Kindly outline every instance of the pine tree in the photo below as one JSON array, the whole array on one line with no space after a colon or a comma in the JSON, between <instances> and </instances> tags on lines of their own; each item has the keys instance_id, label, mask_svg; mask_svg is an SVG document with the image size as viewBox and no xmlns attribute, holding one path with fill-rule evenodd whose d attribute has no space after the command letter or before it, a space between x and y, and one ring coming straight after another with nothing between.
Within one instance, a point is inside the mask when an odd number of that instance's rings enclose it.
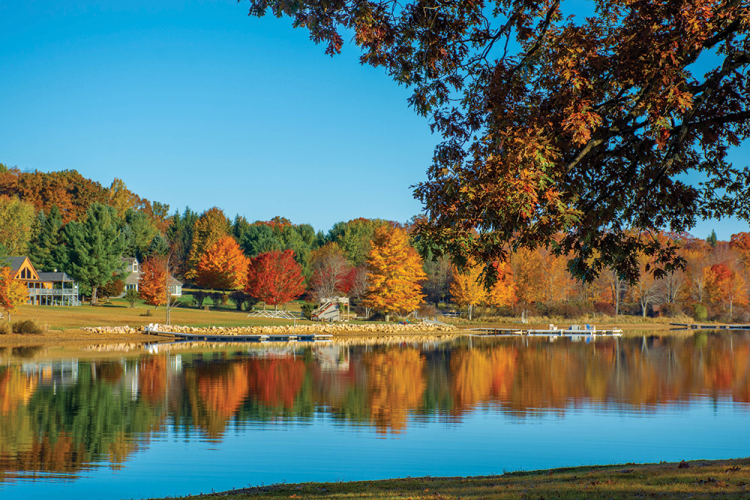
<instances>
[{"instance_id":1,"label":"pine tree","mask_svg":"<svg viewBox=\"0 0 750 500\"><path fill-rule=\"evenodd\" d=\"M71 222L66 225L64 231L64 240L66 244L69 263L67 270L69 274L79 282L91 288L91 303L96 304L98 288L109 282L114 274L123 271L122 254L125 245L118 227L118 221L115 209L105 205L94 203L87 209L85 221L81 222Z\"/></svg>"},{"instance_id":2,"label":"pine tree","mask_svg":"<svg viewBox=\"0 0 750 500\"><path fill-rule=\"evenodd\" d=\"M36 269L41 271L50 272L56 269L61 270L65 270L67 266L67 254L63 242L63 233L62 235L63 222L61 213L55 204L50 210L49 215L45 216L44 212L40 211L38 218L39 230L36 237L33 241L30 248L29 257Z\"/></svg>"},{"instance_id":3,"label":"pine tree","mask_svg":"<svg viewBox=\"0 0 750 500\"><path fill-rule=\"evenodd\" d=\"M420 256L410 245L408 235L404 229L382 226L375 231L370 252L367 259L369 285L363 305L386 313L399 312L404 313L416 309L423 300L420 283L426 279Z\"/></svg>"}]
</instances>

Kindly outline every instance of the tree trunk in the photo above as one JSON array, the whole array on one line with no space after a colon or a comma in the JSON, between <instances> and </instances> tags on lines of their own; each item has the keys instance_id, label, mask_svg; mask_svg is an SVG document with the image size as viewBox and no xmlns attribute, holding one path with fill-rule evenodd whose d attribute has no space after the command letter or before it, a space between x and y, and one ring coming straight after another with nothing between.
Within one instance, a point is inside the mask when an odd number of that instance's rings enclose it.
<instances>
[{"instance_id":1,"label":"tree trunk","mask_svg":"<svg viewBox=\"0 0 750 500\"><path fill-rule=\"evenodd\" d=\"M92 288L91 305L95 305L97 302L97 296L98 286L95 286Z\"/></svg>"},{"instance_id":2,"label":"tree trunk","mask_svg":"<svg viewBox=\"0 0 750 500\"><path fill-rule=\"evenodd\" d=\"M471 304L468 305L469 321L473 320L472 319L473 305Z\"/></svg>"}]
</instances>

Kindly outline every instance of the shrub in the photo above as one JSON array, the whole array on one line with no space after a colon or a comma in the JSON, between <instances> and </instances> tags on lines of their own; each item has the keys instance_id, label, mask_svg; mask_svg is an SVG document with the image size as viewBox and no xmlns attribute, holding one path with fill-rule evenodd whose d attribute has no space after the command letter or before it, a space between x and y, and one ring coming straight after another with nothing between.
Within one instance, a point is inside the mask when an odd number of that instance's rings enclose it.
<instances>
[{"instance_id":1,"label":"shrub","mask_svg":"<svg viewBox=\"0 0 750 500\"><path fill-rule=\"evenodd\" d=\"M134 289L129 289L125 294L124 298L129 304L131 308L133 308L135 304L136 301L139 297L138 291Z\"/></svg>"},{"instance_id":2,"label":"shrub","mask_svg":"<svg viewBox=\"0 0 750 500\"><path fill-rule=\"evenodd\" d=\"M301 307L301 311L303 316L307 319L310 320L312 319L312 314L318 306L317 304L305 302Z\"/></svg>"},{"instance_id":3,"label":"shrub","mask_svg":"<svg viewBox=\"0 0 750 500\"><path fill-rule=\"evenodd\" d=\"M239 290L235 290L229 294L228 298L235 304L237 311L242 311L243 306L246 302L250 296L243 291Z\"/></svg>"},{"instance_id":4,"label":"shrub","mask_svg":"<svg viewBox=\"0 0 750 500\"><path fill-rule=\"evenodd\" d=\"M8 322L2 322L4 323L0 323L0 334L8 334L12 333L12 327L10 323Z\"/></svg>"},{"instance_id":5,"label":"shrub","mask_svg":"<svg viewBox=\"0 0 750 500\"><path fill-rule=\"evenodd\" d=\"M596 312L602 315L615 316L616 312L614 305L607 302L597 302L593 305Z\"/></svg>"},{"instance_id":6,"label":"shrub","mask_svg":"<svg viewBox=\"0 0 750 500\"><path fill-rule=\"evenodd\" d=\"M215 309L219 309L223 305L227 304L229 299L228 299L227 295L222 292L213 292L209 294Z\"/></svg>"},{"instance_id":7,"label":"shrub","mask_svg":"<svg viewBox=\"0 0 750 500\"><path fill-rule=\"evenodd\" d=\"M660 306L660 311L661 315L671 318L677 317L682 314L682 310L677 304L671 303L665 303Z\"/></svg>"},{"instance_id":8,"label":"shrub","mask_svg":"<svg viewBox=\"0 0 750 500\"><path fill-rule=\"evenodd\" d=\"M418 313L419 317L422 318L436 317L439 313L438 309L434 306L426 303L419 306Z\"/></svg>"},{"instance_id":9,"label":"shrub","mask_svg":"<svg viewBox=\"0 0 750 500\"><path fill-rule=\"evenodd\" d=\"M31 319L14 322L12 325L12 329L13 333L22 334L41 334L47 331L47 325L42 325Z\"/></svg>"},{"instance_id":10,"label":"shrub","mask_svg":"<svg viewBox=\"0 0 750 500\"><path fill-rule=\"evenodd\" d=\"M554 316L561 317L567 319L572 319L580 317L582 314L581 308L575 304L563 303L561 304L557 304L551 305L548 309L548 316Z\"/></svg>"},{"instance_id":11,"label":"shrub","mask_svg":"<svg viewBox=\"0 0 750 500\"><path fill-rule=\"evenodd\" d=\"M708 311L705 305L698 303L693 305L693 318L698 321L707 319L708 315Z\"/></svg>"},{"instance_id":12,"label":"shrub","mask_svg":"<svg viewBox=\"0 0 750 500\"><path fill-rule=\"evenodd\" d=\"M125 288L125 284L122 280L118 278L114 278L103 287L101 289L101 295L108 298L118 296L122 294Z\"/></svg>"},{"instance_id":13,"label":"shrub","mask_svg":"<svg viewBox=\"0 0 750 500\"><path fill-rule=\"evenodd\" d=\"M194 291L196 292L192 292L193 301L195 302L198 308L203 308L203 304L204 300L210 295L206 292L200 291Z\"/></svg>"}]
</instances>

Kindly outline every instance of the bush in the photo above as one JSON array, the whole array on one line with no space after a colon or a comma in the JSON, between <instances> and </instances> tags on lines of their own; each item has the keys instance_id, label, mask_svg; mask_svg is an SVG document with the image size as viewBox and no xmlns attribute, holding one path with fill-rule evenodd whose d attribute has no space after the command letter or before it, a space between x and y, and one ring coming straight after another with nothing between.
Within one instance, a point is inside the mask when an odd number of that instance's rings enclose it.
<instances>
[{"instance_id":1,"label":"bush","mask_svg":"<svg viewBox=\"0 0 750 500\"><path fill-rule=\"evenodd\" d=\"M418 310L418 316L421 318L425 318L436 317L439 313L438 309L434 306L430 304L421 304Z\"/></svg>"},{"instance_id":2,"label":"bush","mask_svg":"<svg viewBox=\"0 0 750 500\"><path fill-rule=\"evenodd\" d=\"M235 290L229 294L228 298L235 304L237 311L242 311L243 306L247 301L251 297L243 291L239 290Z\"/></svg>"},{"instance_id":3,"label":"bush","mask_svg":"<svg viewBox=\"0 0 750 500\"><path fill-rule=\"evenodd\" d=\"M705 305L698 303L693 305L693 318L698 321L707 319L708 315L708 311Z\"/></svg>"},{"instance_id":4,"label":"bush","mask_svg":"<svg viewBox=\"0 0 750 500\"><path fill-rule=\"evenodd\" d=\"M12 327L10 323L8 322L2 322L4 323L0 323L0 334L8 334L12 333Z\"/></svg>"},{"instance_id":5,"label":"bush","mask_svg":"<svg viewBox=\"0 0 750 500\"><path fill-rule=\"evenodd\" d=\"M227 304L229 300L226 294L222 292L213 292L209 294L215 309L219 309L223 305Z\"/></svg>"},{"instance_id":6,"label":"bush","mask_svg":"<svg viewBox=\"0 0 750 500\"><path fill-rule=\"evenodd\" d=\"M660 314L667 317L672 318L678 317L682 314L682 310L677 304L671 303L665 303L660 306Z\"/></svg>"},{"instance_id":7,"label":"bush","mask_svg":"<svg viewBox=\"0 0 750 500\"><path fill-rule=\"evenodd\" d=\"M573 319L578 318L582 315L582 311L580 307L574 304L564 303L560 304L554 304L548 307L548 315L551 316L561 317L567 319Z\"/></svg>"},{"instance_id":8,"label":"bush","mask_svg":"<svg viewBox=\"0 0 750 500\"><path fill-rule=\"evenodd\" d=\"M193 300L199 309L203 308L203 304L204 300L210 295L206 292L200 291L194 291L196 292L192 292L192 294Z\"/></svg>"},{"instance_id":9,"label":"bush","mask_svg":"<svg viewBox=\"0 0 750 500\"><path fill-rule=\"evenodd\" d=\"M114 278L103 287L101 289L101 295L108 298L112 297L116 297L122 294L125 288L125 284L122 280L118 278Z\"/></svg>"},{"instance_id":10,"label":"bush","mask_svg":"<svg viewBox=\"0 0 750 500\"><path fill-rule=\"evenodd\" d=\"M305 302L301 307L301 311L303 316L307 319L310 320L312 319L312 314L318 306L317 304Z\"/></svg>"},{"instance_id":11,"label":"bush","mask_svg":"<svg viewBox=\"0 0 750 500\"><path fill-rule=\"evenodd\" d=\"M596 302L594 305L595 312L602 315L612 316L616 316L616 311L614 305L606 302Z\"/></svg>"},{"instance_id":12,"label":"bush","mask_svg":"<svg viewBox=\"0 0 750 500\"><path fill-rule=\"evenodd\" d=\"M48 329L46 325L42 325L33 320L32 319L15 322L12 325L12 329L13 333L22 334L40 334L45 333Z\"/></svg>"},{"instance_id":13,"label":"bush","mask_svg":"<svg viewBox=\"0 0 750 500\"><path fill-rule=\"evenodd\" d=\"M136 301L139 297L138 291L134 289L129 289L125 294L124 299L129 303L131 308L133 308L135 304Z\"/></svg>"}]
</instances>

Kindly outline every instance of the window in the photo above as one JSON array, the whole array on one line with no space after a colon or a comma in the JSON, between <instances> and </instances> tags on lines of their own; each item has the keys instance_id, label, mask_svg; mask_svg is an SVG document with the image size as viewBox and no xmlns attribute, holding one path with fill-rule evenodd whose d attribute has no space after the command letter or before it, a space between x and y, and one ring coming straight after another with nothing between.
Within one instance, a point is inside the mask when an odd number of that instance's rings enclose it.
<instances>
[{"instance_id":1,"label":"window","mask_svg":"<svg viewBox=\"0 0 750 500\"><path fill-rule=\"evenodd\" d=\"M139 263L135 262L133 264L133 272L138 272L138 264Z\"/></svg>"}]
</instances>

